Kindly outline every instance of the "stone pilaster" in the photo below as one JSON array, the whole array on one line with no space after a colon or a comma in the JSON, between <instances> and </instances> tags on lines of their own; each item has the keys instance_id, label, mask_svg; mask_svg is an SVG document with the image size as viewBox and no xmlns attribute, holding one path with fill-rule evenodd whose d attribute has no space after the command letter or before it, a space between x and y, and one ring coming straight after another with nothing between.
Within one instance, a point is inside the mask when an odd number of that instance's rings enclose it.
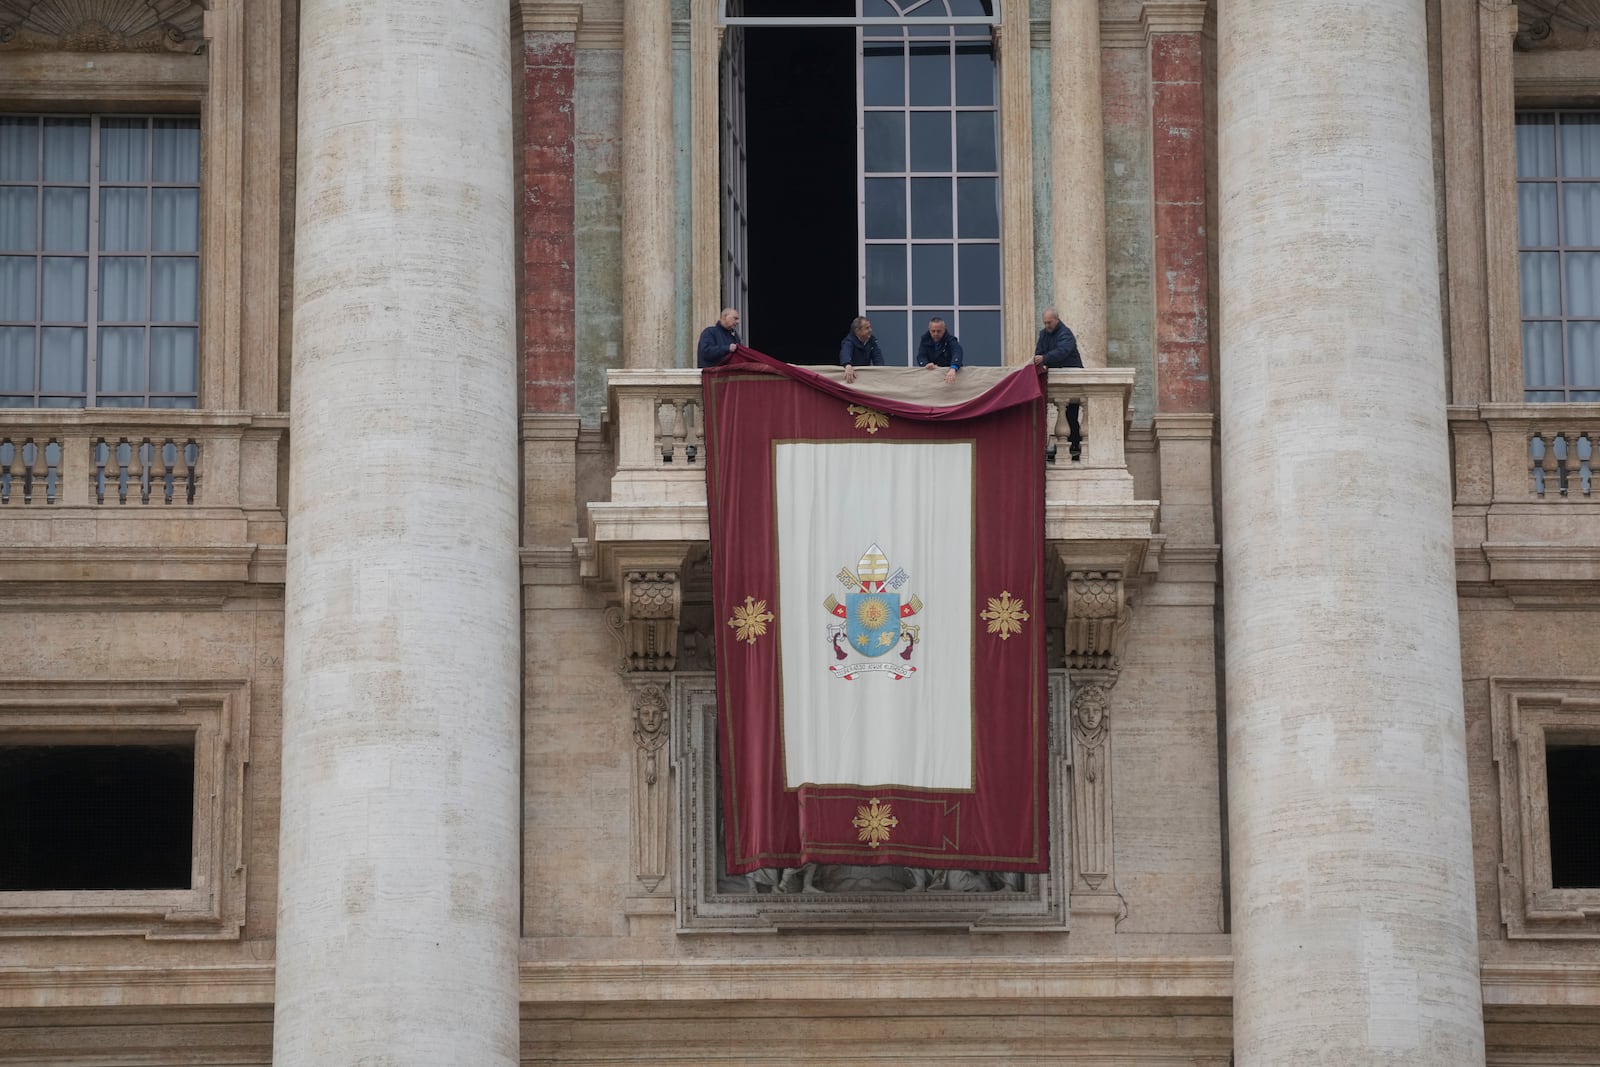
<instances>
[{"instance_id":1,"label":"stone pilaster","mask_svg":"<svg viewBox=\"0 0 1600 1067\"><path fill-rule=\"evenodd\" d=\"M521 176L520 218L522 234L520 285L522 301L520 338L523 362L525 411L569 415L575 411L575 193L573 93L575 77L575 37L581 17L581 4L520 1L516 10L514 51L521 77L517 113Z\"/></svg>"},{"instance_id":2,"label":"stone pilaster","mask_svg":"<svg viewBox=\"0 0 1600 1067\"><path fill-rule=\"evenodd\" d=\"M1234 0L1220 6L1219 38L1223 509L1236 1056L1240 1064L1334 1063L1470 1066L1484 1062L1447 450L1424 5L1378 0Z\"/></svg>"},{"instance_id":3,"label":"stone pilaster","mask_svg":"<svg viewBox=\"0 0 1600 1067\"><path fill-rule=\"evenodd\" d=\"M1210 297L1207 228L1204 78L1201 35L1207 6L1204 0L1146 0L1141 16L1148 32L1151 96L1153 235L1152 271L1155 288L1155 354L1157 409L1161 412L1204 413L1213 409L1210 340Z\"/></svg>"},{"instance_id":4,"label":"stone pilaster","mask_svg":"<svg viewBox=\"0 0 1600 1067\"><path fill-rule=\"evenodd\" d=\"M1051 164L1051 262L1059 314L1075 332L1086 366L1106 366L1107 301L1104 154L1101 75L1100 6L1098 0L1053 0L1051 7L1050 130Z\"/></svg>"},{"instance_id":5,"label":"stone pilaster","mask_svg":"<svg viewBox=\"0 0 1600 1067\"><path fill-rule=\"evenodd\" d=\"M344 1063L514 1065L518 1059L519 633L517 563L517 451L511 54L506 0L353 2L301 0L292 408L274 1062L281 1066Z\"/></svg>"},{"instance_id":6,"label":"stone pilaster","mask_svg":"<svg viewBox=\"0 0 1600 1067\"><path fill-rule=\"evenodd\" d=\"M623 360L629 368L671 367L674 363L673 193L671 0L631 0L625 5L622 66Z\"/></svg>"},{"instance_id":7,"label":"stone pilaster","mask_svg":"<svg viewBox=\"0 0 1600 1067\"><path fill-rule=\"evenodd\" d=\"M1031 39L1025 6L1019 6L1003 19L997 34L999 61L1002 220L1003 334L1006 364L1022 364L1030 360L1037 314L1030 309L1034 291L1034 229L1032 203Z\"/></svg>"}]
</instances>

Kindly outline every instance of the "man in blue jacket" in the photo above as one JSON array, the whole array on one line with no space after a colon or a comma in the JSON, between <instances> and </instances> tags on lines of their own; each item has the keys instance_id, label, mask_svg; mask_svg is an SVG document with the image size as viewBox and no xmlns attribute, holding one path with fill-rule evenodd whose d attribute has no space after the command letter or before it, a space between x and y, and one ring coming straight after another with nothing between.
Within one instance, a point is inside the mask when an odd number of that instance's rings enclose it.
<instances>
[{"instance_id":1,"label":"man in blue jacket","mask_svg":"<svg viewBox=\"0 0 1600 1067\"><path fill-rule=\"evenodd\" d=\"M1042 315L1043 329L1039 332L1033 363L1052 369L1069 368L1082 368L1083 364L1076 340L1071 330L1061 323L1056 308L1046 308ZM1076 401L1067 405L1066 411L1069 433L1069 449L1071 460L1080 459L1081 434L1079 421L1080 405Z\"/></svg>"},{"instance_id":2,"label":"man in blue jacket","mask_svg":"<svg viewBox=\"0 0 1600 1067\"><path fill-rule=\"evenodd\" d=\"M852 320L850 331L841 342L839 362L845 368L844 381L848 384L854 383L856 366L884 366L884 357L878 342L873 335L870 320L863 316L859 316Z\"/></svg>"},{"instance_id":3,"label":"man in blue jacket","mask_svg":"<svg viewBox=\"0 0 1600 1067\"><path fill-rule=\"evenodd\" d=\"M729 307L722 310L718 322L704 329L700 336L697 349L697 363L700 368L715 367L725 362L741 342L737 331L740 323L740 314L736 309Z\"/></svg>"},{"instance_id":4,"label":"man in blue jacket","mask_svg":"<svg viewBox=\"0 0 1600 1067\"><path fill-rule=\"evenodd\" d=\"M928 329L921 337L917 357L917 364L926 368L946 368L944 379L947 384L954 382L957 373L963 365L963 349L955 335L948 332L945 320L939 316L930 319Z\"/></svg>"}]
</instances>

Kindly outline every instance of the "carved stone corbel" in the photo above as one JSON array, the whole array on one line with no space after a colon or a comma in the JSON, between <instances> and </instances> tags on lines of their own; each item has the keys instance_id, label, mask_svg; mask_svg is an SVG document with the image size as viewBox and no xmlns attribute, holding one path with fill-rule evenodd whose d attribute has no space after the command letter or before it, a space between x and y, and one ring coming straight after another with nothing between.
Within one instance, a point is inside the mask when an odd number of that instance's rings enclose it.
<instances>
[{"instance_id":1,"label":"carved stone corbel","mask_svg":"<svg viewBox=\"0 0 1600 1067\"><path fill-rule=\"evenodd\" d=\"M624 572L621 594L621 623L627 671L673 671L678 641L678 628L682 604L682 594L679 573L674 570L632 570Z\"/></svg>"},{"instance_id":2,"label":"carved stone corbel","mask_svg":"<svg viewBox=\"0 0 1600 1067\"><path fill-rule=\"evenodd\" d=\"M1074 880L1071 905L1073 912L1120 917L1125 906L1115 887L1110 720L1112 690L1119 678L1121 647L1130 614L1123 574L1114 570L1077 570L1068 572L1065 585L1065 655L1071 690L1071 718Z\"/></svg>"},{"instance_id":3,"label":"carved stone corbel","mask_svg":"<svg viewBox=\"0 0 1600 1067\"><path fill-rule=\"evenodd\" d=\"M666 876L668 869L669 812L670 794L666 777L666 746L670 733L670 703L666 686L653 681L633 681L631 707L635 753L632 865L634 875L648 892L654 892Z\"/></svg>"},{"instance_id":4,"label":"carved stone corbel","mask_svg":"<svg viewBox=\"0 0 1600 1067\"><path fill-rule=\"evenodd\" d=\"M1066 657L1069 670L1118 671L1120 647L1129 616L1123 574L1119 571L1082 571L1069 571L1066 584Z\"/></svg>"}]
</instances>

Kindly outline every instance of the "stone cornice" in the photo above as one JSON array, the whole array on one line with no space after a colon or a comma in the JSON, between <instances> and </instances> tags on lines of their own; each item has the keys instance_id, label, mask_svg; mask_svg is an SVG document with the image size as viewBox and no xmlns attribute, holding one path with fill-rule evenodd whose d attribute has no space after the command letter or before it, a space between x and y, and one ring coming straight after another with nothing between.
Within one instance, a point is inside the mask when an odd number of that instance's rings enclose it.
<instances>
[{"instance_id":1,"label":"stone cornice","mask_svg":"<svg viewBox=\"0 0 1600 1067\"><path fill-rule=\"evenodd\" d=\"M1600 968L1591 963L1498 963L1486 962L1481 966L1480 977L1485 1005L1545 1006L1549 1005L1600 1007Z\"/></svg>"},{"instance_id":2,"label":"stone cornice","mask_svg":"<svg viewBox=\"0 0 1600 1067\"><path fill-rule=\"evenodd\" d=\"M582 3L551 3L540 0L513 0L511 7L513 31L522 33L543 32L577 33L582 20Z\"/></svg>"},{"instance_id":3,"label":"stone cornice","mask_svg":"<svg viewBox=\"0 0 1600 1067\"><path fill-rule=\"evenodd\" d=\"M851 999L868 991L874 1000L944 1000L958 994L964 1000L1091 998L1229 998L1232 994L1232 960L1224 956L1083 959L1066 961L1011 956L986 958L904 959L816 958L792 959L617 961L524 961L521 966L521 999L525 1003L725 1000L731 995L746 1001L797 1001Z\"/></svg>"},{"instance_id":4,"label":"stone cornice","mask_svg":"<svg viewBox=\"0 0 1600 1067\"><path fill-rule=\"evenodd\" d=\"M11 967L0 969L0 1008L135 1006L165 1007L175 1004L242 1005L269 1005L273 1000L274 966L270 961L245 964L213 966L119 966L79 967L65 966Z\"/></svg>"},{"instance_id":5,"label":"stone cornice","mask_svg":"<svg viewBox=\"0 0 1600 1067\"><path fill-rule=\"evenodd\" d=\"M519 968L523 1003L724 1000L735 990L740 1000L826 1000L852 996L869 985L874 999L947 999L957 987L963 999L1050 998L1229 998L1232 994L1232 960L1223 956L1055 960L1016 957L874 960L851 958L824 959L524 961ZM21 966L0 968L0 1008L94 1006L265 1005L273 1003L274 964L266 961L206 966ZM1485 1005L1600 1005L1600 967L1592 963L1483 963L1480 973Z\"/></svg>"}]
</instances>

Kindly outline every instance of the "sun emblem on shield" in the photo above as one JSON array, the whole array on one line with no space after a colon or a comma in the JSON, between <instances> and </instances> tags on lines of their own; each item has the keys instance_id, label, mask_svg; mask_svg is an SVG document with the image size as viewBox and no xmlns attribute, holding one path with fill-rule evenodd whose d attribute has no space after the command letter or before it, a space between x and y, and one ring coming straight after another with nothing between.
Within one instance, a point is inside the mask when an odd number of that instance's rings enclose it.
<instances>
[{"instance_id":1,"label":"sun emblem on shield","mask_svg":"<svg viewBox=\"0 0 1600 1067\"><path fill-rule=\"evenodd\" d=\"M916 672L912 656L919 641L922 627L906 622L924 607L917 595L902 596L900 591L910 579L904 570L891 567L885 552L875 542L863 553L854 572L845 566L836 577L847 589L843 603L830 594L823 605L837 621L830 624L827 635L835 661L829 668L835 675L850 681L863 673L887 673L897 680ZM860 662L837 662L850 660L850 649L868 659Z\"/></svg>"}]
</instances>

